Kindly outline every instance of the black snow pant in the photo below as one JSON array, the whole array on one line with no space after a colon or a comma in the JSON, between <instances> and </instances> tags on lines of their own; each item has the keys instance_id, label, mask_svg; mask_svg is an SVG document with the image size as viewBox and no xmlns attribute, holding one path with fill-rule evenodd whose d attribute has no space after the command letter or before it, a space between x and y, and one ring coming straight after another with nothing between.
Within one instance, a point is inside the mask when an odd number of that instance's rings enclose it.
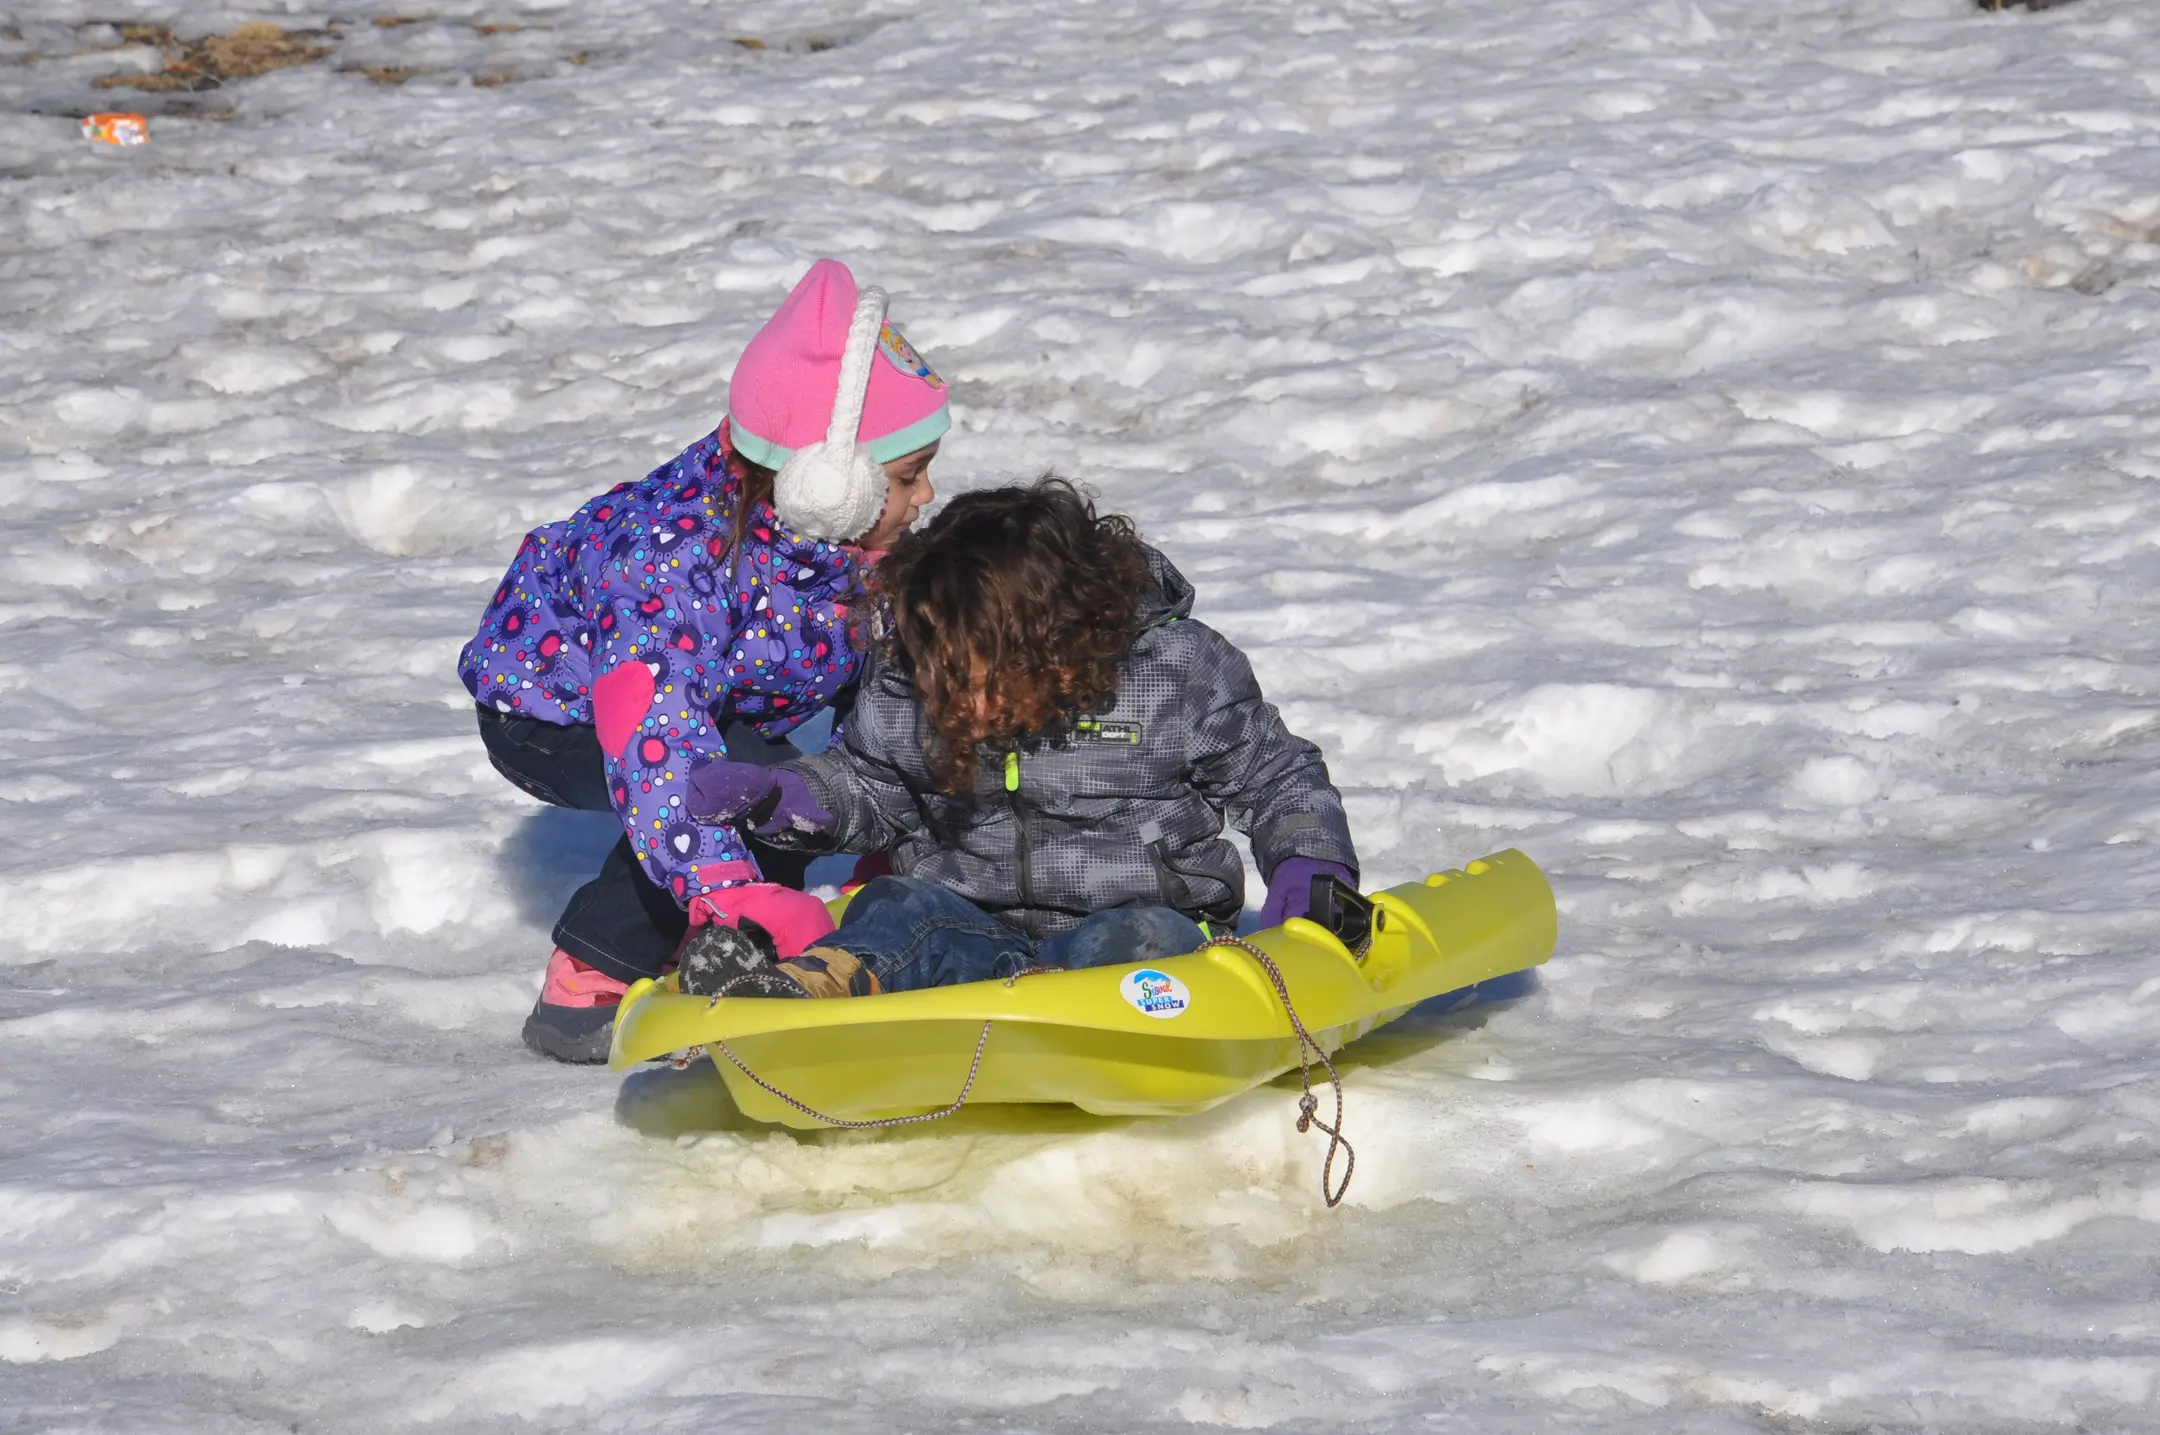
<instances>
[{"instance_id":1,"label":"black snow pant","mask_svg":"<svg viewBox=\"0 0 2160 1435\"><path fill-rule=\"evenodd\" d=\"M627 982L658 976L672 959L687 928L687 915L667 890L647 877L625 835L605 857L598 875L574 893L551 934L556 946L613 978ZM612 812L596 730L592 725L559 725L478 706L478 728L492 765L510 782L542 802L575 809ZM769 741L740 723L725 733L730 759L771 765L801 755L792 744ZM783 851L752 838L750 848L766 881L801 889L810 857L806 854Z\"/></svg>"}]
</instances>

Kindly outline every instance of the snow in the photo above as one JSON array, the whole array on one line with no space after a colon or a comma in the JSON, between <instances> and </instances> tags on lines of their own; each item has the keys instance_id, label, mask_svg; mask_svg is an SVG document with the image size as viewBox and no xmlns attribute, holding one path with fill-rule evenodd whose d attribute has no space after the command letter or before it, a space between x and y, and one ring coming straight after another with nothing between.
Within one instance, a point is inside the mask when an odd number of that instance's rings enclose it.
<instances>
[{"instance_id":1,"label":"snow","mask_svg":"<svg viewBox=\"0 0 2160 1435\"><path fill-rule=\"evenodd\" d=\"M2160 37L2142 0L1982 15L1966 0L1549 0L1542 5L954 0L430 4L424 24L372 26L369 7L274 16L346 24L331 60L195 97L89 91L92 76L156 65L143 47L75 57L89 20L173 19L192 34L251 15L17 0L0 25L0 679L0 1427L29 1430L1479 1430L2124 1429L2160 1426L2160 1140L2154 580L2160 573ZM693 1073L614 1077L537 1062L517 1044L557 908L612 838L606 819L539 810L487 769L451 662L521 533L711 428L739 345L812 258L832 253L896 293L895 318L953 384L958 424L935 474L947 491L1057 467L1091 482L1168 550L1345 787L1373 885L1520 844L1555 878L1561 951L1514 1000L1412 1017L1349 1050L1350 1204L1329 1214L1282 1085L1177 1123L972 1111L936 1129L874 1138L747 1129ZM153 111L149 146L93 149L72 119L123 100ZM338 66L423 70L390 87Z\"/></svg>"}]
</instances>

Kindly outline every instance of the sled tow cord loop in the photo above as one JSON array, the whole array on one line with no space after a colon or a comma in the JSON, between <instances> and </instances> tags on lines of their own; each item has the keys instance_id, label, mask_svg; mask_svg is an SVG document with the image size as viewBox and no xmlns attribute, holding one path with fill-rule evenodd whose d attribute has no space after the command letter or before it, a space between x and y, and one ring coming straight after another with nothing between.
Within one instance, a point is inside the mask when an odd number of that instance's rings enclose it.
<instances>
[{"instance_id":1,"label":"sled tow cord loop","mask_svg":"<svg viewBox=\"0 0 2160 1435\"><path fill-rule=\"evenodd\" d=\"M956 1114L965 1104L976 1080L993 1022L985 1019L975 1047L967 1076L954 1102L942 1109L927 1113L862 1121L843 1119L822 1113L763 1079L720 1039L707 1044L720 1052L753 1083L788 1106L816 1120L838 1128L858 1130L885 1129L936 1121ZM1003 980L1006 987L1012 987L1021 977L1066 969L1050 965L1026 968ZM724 996L737 985L763 977L765 973L745 973L726 984L714 999ZM695 1049L681 1053L671 1064L678 1070L690 1065L698 1053Z\"/></svg>"},{"instance_id":2,"label":"sled tow cord loop","mask_svg":"<svg viewBox=\"0 0 2160 1435\"><path fill-rule=\"evenodd\" d=\"M781 1090L758 1075L722 1041L716 1039L708 1045L720 1052L757 1086L794 1109L819 1121L835 1127L859 1130L884 1129L936 1121L957 1113L965 1105L977 1076L993 1022L985 1020L977 1041L968 1074L959 1093L949 1106L933 1112L863 1121L841 1119L818 1111Z\"/></svg>"},{"instance_id":3,"label":"sled tow cord loop","mask_svg":"<svg viewBox=\"0 0 2160 1435\"><path fill-rule=\"evenodd\" d=\"M1316 1127L1330 1138L1321 1175L1321 1190L1326 1206L1332 1210L1343 1200L1354 1171L1355 1150L1343 1134L1343 1092L1340 1077L1330 1058L1307 1030L1292 1003L1283 974L1272 957L1256 944L1235 936L1212 937L1200 950L1221 947L1238 949L1252 958L1262 969L1276 991L1297 1039L1302 1091L1296 1128L1301 1135ZM1335 1098L1335 1120L1332 1126L1318 1116L1319 1101L1313 1091L1310 1076L1313 1057L1324 1067ZM1339 1146L1345 1158L1345 1168L1339 1184L1333 1181L1332 1168Z\"/></svg>"}]
</instances>

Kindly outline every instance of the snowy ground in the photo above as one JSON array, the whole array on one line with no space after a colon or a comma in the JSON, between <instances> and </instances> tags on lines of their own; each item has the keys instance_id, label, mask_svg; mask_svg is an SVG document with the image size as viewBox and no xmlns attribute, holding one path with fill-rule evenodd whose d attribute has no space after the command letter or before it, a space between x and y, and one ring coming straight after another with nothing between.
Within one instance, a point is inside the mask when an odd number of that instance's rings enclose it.
<instances>
[{"instance_id":1,"label":"snowy ground","mask_svg":"<svg viewBox=\"0 0 2160 1435\"><path fill-rule=\"evenodd\" d=\"M160 109L149 148L93 150L65 118L142 49L66 59L87 19L175 19L127 0L12 0L0 39L0 1110L0 1428L30 1430L1130 1430L1191 1424L1321 1431L2109 1430L2160 1426L2159 803L2155 579L2160 576L2160 17L2148 0L1982 16L1965 0L1649 0L775 4L430 2L431 23L377 28L366 9L278 17L348 25L330 60ZM904 1138L642 1134L681 1092L544 1064L517 1044L556 906L610 839L606 821L536 809L485 768L451 661L521 532L710 429L738 346L812 257L830 252L897 292L896 318L955 385L947 490L1058 465L1141 517L1338 773L1375 883L1520 844L1555 877L1563 946L1528 997L1455 1018L1417 1018L1352 1050L1352 1203L1327 1214L1280 1088L1184 1123L962 1121ZM337 66L432 70L392 88ZM250 18L189 3L183 32Z\"/></svg>"}]
</instances>

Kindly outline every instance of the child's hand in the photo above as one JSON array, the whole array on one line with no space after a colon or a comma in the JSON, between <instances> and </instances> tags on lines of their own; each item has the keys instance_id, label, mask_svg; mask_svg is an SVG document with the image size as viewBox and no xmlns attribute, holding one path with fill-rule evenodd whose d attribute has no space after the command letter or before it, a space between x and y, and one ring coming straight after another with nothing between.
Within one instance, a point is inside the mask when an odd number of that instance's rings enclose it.
<instances>
[{"instance_id":1,"label":"child's hand","mask_svg":"<svg viewBox=\"0 0 2160 1435\"><path fill-rule=\"evenodd\" d=\"M694 770L689 777L688 811L693 819L704 823L740 825L758 836L770 837L785 832L819 832L831 830L834 818L817 803L800 777L791 770L723 759Z\"/></svg>"},{"instance_id":2,"label":"child's hand","mask_svg":"<svg viewBox=\"0 0 2160 1435\"><path fill-rule=\"evenodd\" d=\"M1309 916L1312 880L1317 876L1330 874L1354 890L1357 882L1356 875L1338 863L1303 857L1289 857L1280 862L1270 880L1269 891L1259 919L1261 928L1277 927L1292 917Z\"/></svg>"},{"instance_id":3,"label":"child's hand","mask_svg":"<svg viewBox=\"0 0 2160 1435\"><path fill-rule=\"evenodd\" d=\"M779 787L774 768L723 759L695 769L689 777L688 811L693 820L716 824L731 824L748 817L753 824L771 815L771 806L777 804Z\"/></svg>"}]
</instances>

